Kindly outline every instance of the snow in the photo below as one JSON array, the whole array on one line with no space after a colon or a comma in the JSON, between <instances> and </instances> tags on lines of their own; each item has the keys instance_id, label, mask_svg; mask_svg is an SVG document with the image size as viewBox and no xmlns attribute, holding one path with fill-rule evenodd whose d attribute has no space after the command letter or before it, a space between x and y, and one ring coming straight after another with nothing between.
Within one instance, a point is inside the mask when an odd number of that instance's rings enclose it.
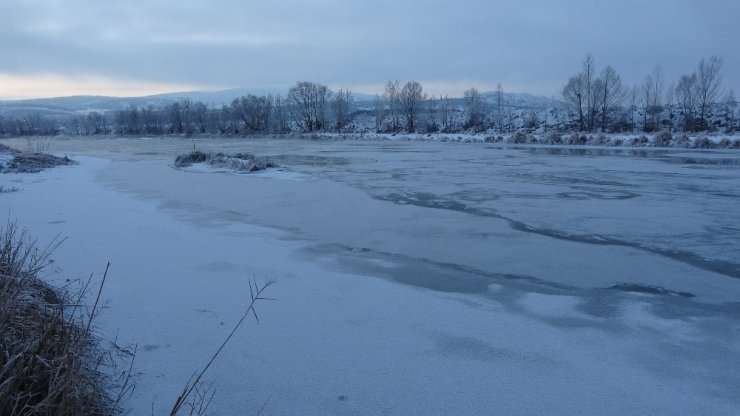
<instances>
[{"instance_id":1,"label":"snow","mask_svg":"<svg viewBox=\"0 0 740 416\"><path fill-rule=\"evenodd\" d=\"M685 164L667 163L659 156L554 154L443 143L323 143L265 140L213 140L198 141L198 146L223 151L243 150L291 162L288 168L243 175L226 172L197 173L173 169L168 163L191 144L176 140L68 141L52 143L52 150L69 154L81 164L33 174L0 175L0 184L20 187L22 191L0 195L0 206L43 243L60 234L69 238L54 254L54 270L45 278L60 284L95 273L98 280L108 260L113 264L103 294L106 303L96 331L121 345L139 344L135 367L141 373L135 393L126 403L132 414L167 412L190 375L204 364L247 306L249 279L279 281L266 294L279 300L257 304L262 324L248 322L206 376L218 391L212 409L222 414L256 413L266 403L264 415L544 414L736 414L740 399L740 378L734 368L740 357L740 316L737 309L740 279L640 248L661 245L729 262L740 244L735 234L714 233L713 228L738 226L737 201L740 168L730 165L702 165L699 172ZM629 242L622 246L586 243L511 228L508 217L532 227ZM636 283L694 294L695 298L620 291L609 288L618 283ZM705 190L727 195L707 203ZM572 198L555 197L568 192L580 193Z\"/></svg>"}]
</instances>

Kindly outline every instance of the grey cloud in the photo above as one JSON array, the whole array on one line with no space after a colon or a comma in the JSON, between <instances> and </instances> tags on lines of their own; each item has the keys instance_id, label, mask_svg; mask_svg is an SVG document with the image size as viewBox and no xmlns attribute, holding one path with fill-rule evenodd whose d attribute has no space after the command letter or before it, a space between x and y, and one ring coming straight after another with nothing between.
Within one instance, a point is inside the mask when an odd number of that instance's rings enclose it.
<instances>
[{"instance_id":1,"label":"grey cloud","mask_svg":"<svg viewBox=\"0 0 740 416\"><path fill-rule=\"evenodd\" d=\"M268 84L288 85L299 79L311 79L334 84L376 84L390 78L448 81L476 80L490 84L501 81L544 94L556 94L569 75L578 70L585 53L592 52L599 67L609 64L617 68L627 83L637 83L660 61L670 79L693 69L700 58L711 54L725 55L725 86L738 88L740 59L734 51L740 30L731 20L740 14L740 3L730 0L707 3L662 0L610 2L573 1L569 3L542 1L373 1L234 1L133 1L121 2L40 0L33 2L11 2L0 5L5 24L0 29L0 72L26 74L49 72L69 75L88 74L147 81L232 86Z\"/></svg>"}]
</instances>

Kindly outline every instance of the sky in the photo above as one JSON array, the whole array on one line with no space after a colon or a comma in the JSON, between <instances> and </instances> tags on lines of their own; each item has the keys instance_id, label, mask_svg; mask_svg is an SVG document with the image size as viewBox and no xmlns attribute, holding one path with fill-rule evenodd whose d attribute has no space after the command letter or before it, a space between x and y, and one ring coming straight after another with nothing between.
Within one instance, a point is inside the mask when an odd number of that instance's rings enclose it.
<instances>
[{"instance_id":1,"label":"sky","mask_svg":"<svg viewBox=\"0 0 740 416\"><path fill-rule=\"evenodd\" d=\"M723 90L740 89L740 24L740 0L623 0L617 1L453 0L404 1L400 0L142 0L112 1L91 0L1 0L0 5L0 100L75 95L136 96L167 92L244 88L285 90L297 81L307 80L364 93L380 93L386 80L419 80L428 94L457 96L470 87L491 92L500 81L505 91L558 97L569 76L577 73L587 52L593 55L598 70L611 64L629 86L639 84L658 63L663 67L666 87L696 67L700 59L714 54L723 58Z\"/></svg>"}]
</instances>

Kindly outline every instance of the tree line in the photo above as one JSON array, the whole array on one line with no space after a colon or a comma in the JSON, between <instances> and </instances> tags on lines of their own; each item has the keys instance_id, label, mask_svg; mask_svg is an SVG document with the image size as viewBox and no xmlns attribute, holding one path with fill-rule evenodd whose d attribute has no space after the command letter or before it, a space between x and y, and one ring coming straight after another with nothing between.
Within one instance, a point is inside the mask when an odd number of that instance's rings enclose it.
<instances>
[{"instance_id":1,"label":"tree line","mask_svg":"<svg viewBox=\"0 0 740 416\"><path fill-rule=\"evenodd\" d=\"M700 61L695 71L684 75L666 88L662 67L658 65L646 76L642 84L630 87L623 84L620 76L612 66L606 66L598 72L593 58L589 53L582 63L580 72L570 77L562 88L562 101L555 101L547 108L516 108L507 98L500 83L494 92L482 94L476 87L466 90L461 98L428 95L418 81L389 80L370 103L357 103L349 88L333 91L321 83L302 81L290 87L286 96L248 95L236 98L229 104L215 107L185 98L162 106L127 106L121 110L103 113L94 112L61 120L37 115L20 118L0 117L0 136L63 135L184 135L203 134L234 135L361 131L381 133L430 133L543 131L574 132L627 132L667 130L699 131L720 130L732 132L738 129L737 102L733 91L721 94L722 59L714 56Z\"/></svg>"},{"instance_id":2,"label":"tree line","mask_svg":"<svg viewBox=\"0 0 740 416\"><path fill-rule=\"evenodd\" d=\"M731 132L738 128L735 116L737 101L733 90L728 90L723 101L721 88L722 74L722 59L716 56L701 59L695 71L680 76L677 82L671 83L666 89L664 72L660 64L656 65L652 71L646 75L642 84L629 87L622 84L621 78L613 67L607 66L596 76L596 67L593 58L589 53L584 60L580 72L570 77L562 91L562 96L576 115L577 127L579 131L618 131L627 129L633 131L637 129L636 113L642 113L641 129L646 132L678 129L688 132L706 131L715 128L710 124L709 116L712 109L723 112L725 130Z\"/></svg>"}]
</instances>

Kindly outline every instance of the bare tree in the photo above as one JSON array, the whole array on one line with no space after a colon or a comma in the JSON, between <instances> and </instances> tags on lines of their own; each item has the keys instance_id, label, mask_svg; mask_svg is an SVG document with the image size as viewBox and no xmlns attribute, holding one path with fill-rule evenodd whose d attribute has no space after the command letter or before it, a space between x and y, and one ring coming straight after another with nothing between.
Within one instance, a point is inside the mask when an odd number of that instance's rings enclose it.
<instances>
[{"instance_id":1,"label":"bare tree","mask_svg":"<svg viewBox=\"0 0 740 416\"><path fill-rule=\"evenodd\" d=\"M477 131L481 131L483 126L483 102L479 91L475 88L470 88L464 92L464 99L467 115L466 128L471 128Z\"/></svg>"},{"instance_id":2,"label":"bare tree","mask_svg":"<svg viewBox=\"0 0 740 416\"><path fill-rule=\"evenodd\" d=\"M439 125L437 121L437 112L438 114L437 101L432 97L426 97L425 93L425 99L422 105L423 109L424 117L423 123L425 132L430 133L439 131Z\"/></svg>"},{"instance_id":3,"label":"bare tree","mask_svg":"<svg viewBox=\"0 0 740 416\"><path fill-rule=\"evenodd\" d=\"M651 73L646 76L642 88L642 93L644 113L644 118L643 129L650 132L656 128L658 119L663 110L662 106L663 76L663 70L659 63ZM648 126L647 118L650 114L650 123Z\"/></svg>"},{"instance_id":4,"label":"bare tree","mask_svg":"<svg viewBox=\"0 0 740 416\"><path fill-rule=\"evenodd\" d=\"M406 128L408 132L415 132L416 128L415 123L416 116L419 108L422 103L426 98L426 97L423 93L422 87L420 83L416 81L409 81L402 87L400 94L400 101L406 120Z\"/></svg>"},{"instance_id":5,"label":"bare tree","mask_svg":"<svg viewBox=\"0 0 740 416\"><path fill-rule=\"evenodd\" d=\"M192 100L187 98L181 100L180 105L182 112L182 122L185 132L188 137L195 131L194 126L194 104Z\"/></svg>"},{"instance_id":6,"label":"bare tree","mask_svg":"<svg viewBox=\"0 0 740 416\"><path fill-rule=\"evenodd\" d=\"M589 131L593 131L595 124L597 109L600 101L598 97L600 90L595 84L595 63L591 54L587 54L586 58L583 60L581 75L582 85L584 89L584 102L586 109L587 127Z\"/></svg>"},{"instance_id":7,"label":"bare tree","mask_svg":"<svg viewBox=\"0 0 740 416\"><path fill-rule=\"evenodd\" d=\"M329 97L330 93L327 87L321 84L304 81L298 83L290 88L288 94L288 101L291 107L291 111L296 123L303 131L310 132L322 130L325 126L326 102Z\"/></svg>"},{"instance_id":8,"label":"bare tree","mask_svg":"<svg viewBox=\"0 0 740 416\"><path fill-rule=\"evenodd\" d=\"M709 126L706 119L707 109L718 100L720 92L720 87L722 78L721 69L723 63L722 59L716 56L711 56L708 60L702 59L699 64L697 70L696 98L700 109L700 119L705 128Z\"/></svg>"},{"instance_id":9,"label":"bare tree","mask_svg":"<svg viewBox=\"0 0 740 416\"><path fill-rule=\"evenodd\" d=\"M139 112L136 106L128 105L122 110L116 112L115 119L116 130L119 134L126 135L135 135L141 133L141 120Z\"/></svg>"},{"instance_id":10,"label":"bare tree","mask_svg":"<svg viewBox=\"0 0 740 416\"><path fill-rule=\"evenodd\" d=\"M375 129L378 134L382 131L383 122L385 118L386 111L385 104L383 99L380 95L376 94L373 101L373 111L375 122Z\"/></svg>"},{"instance_id":11,"label":"bare tree","mask_svg":"<svg viewBox=\"0 0 740 416\"><path fill-rule=\"evenodd\" d=\"M391 130L397 133L400 129L400 111L401 105L400 101L401 93L400 80L390 81L390 80L386 83L384 95L388 103L389 110L391 121Z\"/></svg>"},{"instance_id":12,"label":"bare tree","mask_svg":"<svg viewBox=\"0 0 740 416\"><path fill-rule=\"evenodd\" d=\"M669 131L673 132L673 127L675 115L674 113L675 107L675 102L676 92L675 85L671 84L668 88L665 95L666 103L666 108L668 112L668 127Z\"/></svg>"},{"instance_id":13,"label":"bare tree","mask_svg":"<svg viewBox=\"0 0 740 416\"><path fill-rule=\"evenodd\" d=\"M725 98L726 124L726 132L731 133L736 130L735 121L735 113L737 106L737 101L734 90L730 89Z\"/></svg>"},{"instance_id":14,"label":"bare tree","mask_svg":"<svg viewBox=\"0 0 740 416\"><path fill-rule=\"evenodd\" d=\"M206 104L200 101L196 101L193 106L193 117L199 133L205 133L207 129L207 116L208 108Z\"/></svg>"},{"instance_id":15,"label":"bare tree","mask_svg":"<svg viewBox=\"0 0 740 416\"><path fill-rule=\"evenodd\" d=\"M160 134L164 133L158 128L161 126L161 122L158 120L161 118L160 111L152 105L147 105L146 107L142 107L140 110L142 122L142 128L144 133L149 134Z\"/></svg>"},{"instance_id":16,"label":"bare tree","mask_svg":"<svg viewBox=\"0 0 740 416\"><path fill-rule=\"evenodd\" d=\"M630 122L631 130L634 132L636 128L636 124L634 118L634 114L637 107L639 92L639 88L636 86L632 86L629 91L628 100L629 100L630 116Z\"/></svg>"},{"instance_id":17,"label":"bare tree","mask_svg":"<svg viewBox=\"0 0 740 416\"><path fill-rule=\"evenodd\" d=\"M231 106L232 114L238 118L243 124L246 133L263 133L267 132L269 122L269 118L272 107L272 98L270 95L266 96L257 96L250 94L233 100Z\"/></svg>"},{"instance_id":18,"label":"bare tree","mask_svg":"<svg viewBox=\"0 0 740 416\"><path fill-rule=\"evenodd\" d=\"M91 112L85 117L84 128L86 134L90 135L91 134L98 135L107 133L107 122L104 116L97 112Z\"/></svg>"},{"instance_id":19,"label":"bare tree","mask_svg":"<svg viewBox=\"0 0 740 416\"><path fill-rule=\"evenodd\" d=\"M166 106L165 111L168 117L169 125L169 129L171 133L180 134L183 132L183 127L182 110L181 106L179 102L175 102Z\"/></svg>"},{"instance_id":20,"label":"bare tree","mask_svg":"<svg viewBox=\"0 0 740 416\"><path fill-rule=\"evenodd\" d=\"M497 84L496 95L496 122L499 133L502 131L503 119L503 95L504 91L500 82Z\"/></svg>"},{"instance_id":21,"label":"bare tree","mask_svg":"<svg viewBox=\"0 0 740 416\"><path fill-rule=\"evenodd\" d=\"M332 110L333 110L336 122L336 130L341 133L343 128L351 121L351 107L354 102L354 97L349 89L341 89L334 94L333 95L333 99L331 103Z\"/></svg>"},{"instance_id":22,"label":"bare tree","mask_svg":"<svg viewBox=\"0 0 740 416\"><path fill-rule=\"evenodd\" d=\"M285 102L281 96L277 95L274 99L274 111L273 109L275 126L274 131L280 134L288 132L290 129L288 124L287 115L287 111Z\"/></svg>"},{"instance_id":23,"label":"bare tree","mask_svg":"<svg viewBox=\"0 0 740 416\"><path fill-rule=\"evenodd\" d=\"M693 111L696 105L696 88L697 78L695 73L688 75L684 75L680 77L675 90L676 98L682 111L684 126L684 131L688 131L693 130L694 126L693 115Z\"/></svg>"},{"instance_id":24,"label":"bare tree","mask_svg":"<svg viewBox=\"0 0 740 416\"><path fill-rule=\"evenodd\" d=\"M440 96L439 101L438 110L443 132L447 133L452 132L453 128L453 119L452 115L453 111L453 107L452 104L447 96Z\"/></svg>"},{"instance_id":25,"label":"bare tree","mask_svg":"<svg viewBox=\"0 0 740 416\"><path fill-rule=\"evenodd\" d=\"M600 91L599 95L601 102L600 104L602 116L602 131L606 131L609 111L610 112L621 103L624 95L621 78L611 66L607 66L601 71L599 86Z\"/></svg>"},{"instance_id":26,"label":"bare tree","mask_svg":"<svg viewBox=\"0 0 740 416\"><path fill-rule=\"evenodd\" d=\"M579 126L579 130L581 131L585 130L586 124L584 114L586 89L583 74L580 74L571 76L564 88L562 93L563 97L568 104L576 109L578 114Z\"/></svg>"}]
</instances>

